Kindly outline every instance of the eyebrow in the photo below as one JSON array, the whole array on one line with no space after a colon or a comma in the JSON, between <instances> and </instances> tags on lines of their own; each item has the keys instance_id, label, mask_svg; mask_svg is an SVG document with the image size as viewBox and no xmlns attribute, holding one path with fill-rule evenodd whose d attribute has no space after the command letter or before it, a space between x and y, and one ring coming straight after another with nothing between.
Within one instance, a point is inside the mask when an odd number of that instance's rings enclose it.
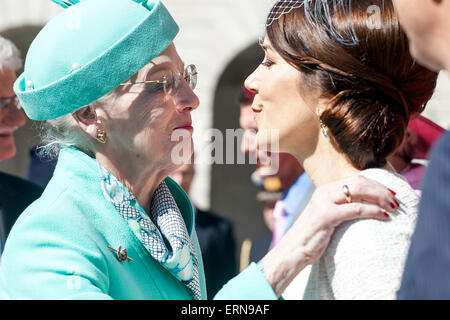
<instances>
[{"instance_id":1,"label":"eyebrow","mask_svg":"<svg viewBox=\"0 0 450 320\"><path fill-rule=\"evenodd\" d=\"M150 75L157 72L161 71L165 69L168 69L170 64L167 62L165 62L161 64L154 64L152 61L152 65L154 65L148 69L145 75L146 80L147 79L149 75Z\"/></svg>"},{"instance_id":2,"label":"eyebrow","mask_svg":"<svg viewBox=\"0 0 450 320\"><path fill-rule=\"evenodd\" d=\"M269 45L262 43L260 43L260 46L262 49L266 54L272 52L273 52L273 48Z\"/></svg>"}]
</instances>

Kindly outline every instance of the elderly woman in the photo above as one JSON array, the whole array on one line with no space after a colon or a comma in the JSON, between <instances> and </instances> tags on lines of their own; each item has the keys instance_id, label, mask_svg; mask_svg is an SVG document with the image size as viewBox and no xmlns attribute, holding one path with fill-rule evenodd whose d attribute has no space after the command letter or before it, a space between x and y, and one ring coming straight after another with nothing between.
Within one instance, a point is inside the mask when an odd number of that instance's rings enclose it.
<instances>
[{"instance_id":1,"label":"elderly woman","mask_svg":"<svg viewBox=\"0 0 450 320\"><path fill-rule=\"evenodd\" d=\"M196 68L191 65L185 67L172 42L179 29L160 1L103 0L77 1L56 1L67 9L47 24L30 47L24 71L15 84L15 89L28 116L35 120L45 120L48 127L47 138L60 148L58 162L54 175L41 197L24 212L14 227L7 242L0 271L0 292L4 298L42 299L206 299L206 293L202 261L194 226L192 205L183 190L167 176L180 166L170 159L175 144L170 137L177 131L188 134L190 143L192 128L191 113L200 103L193 92L196 82ZM301 217L279 244L258 264L253 263L219 292L215 298L258 299L276 299L299 271L317 259L323 251L335 227L344 220L370 217L385 220L394 196L382 185L363 178L353 178L319 188ZM374 203L347 203L341 189L342 183L349 186L354 202L363 198Z\"/></svg>"}]
</instances>

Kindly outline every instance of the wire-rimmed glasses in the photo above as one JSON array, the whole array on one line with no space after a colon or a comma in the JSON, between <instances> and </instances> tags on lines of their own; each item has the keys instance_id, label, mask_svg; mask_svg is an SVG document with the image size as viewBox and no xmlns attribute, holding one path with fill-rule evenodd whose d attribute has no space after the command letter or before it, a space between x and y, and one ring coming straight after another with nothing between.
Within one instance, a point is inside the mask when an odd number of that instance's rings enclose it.
<instances>
[{"instance_id":1,"label":"wire-rimmed glasses","mask_svg":"<svg viewBox=\"0 0 450 320\"><path fill-rule=\"evenodd\" d=\"M12 108L22 109L21 108L21 106L17 96L13 96L15 97L4 98L0 98L0 112L3 112Z\"/></svg>"},{"instance_id":2,"label":"wire-rimmed glasses","mask_svg":"<svg viewBox=\"0 0 450 320\"><path fill-rule=\"evenodd\" d=\"M198 74L196 66L193 63L187 66L182 74L178 71L171 70L166 73L161 80L151 80L136 82L129 82L121 84L121 86L125 86L139 84L146 84L146 90L151 92L162 88L166 94L172 95L176 95L180 86L181 79L185 79L184 80L193 91L197 84L197 76Z\"/></svg>"}]
</instances>

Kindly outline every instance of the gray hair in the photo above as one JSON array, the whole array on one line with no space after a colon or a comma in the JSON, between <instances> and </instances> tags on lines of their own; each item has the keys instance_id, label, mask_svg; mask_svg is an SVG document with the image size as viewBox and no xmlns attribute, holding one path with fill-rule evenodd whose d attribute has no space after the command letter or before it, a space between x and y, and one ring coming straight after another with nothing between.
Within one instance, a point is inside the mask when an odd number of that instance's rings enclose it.
<instances>
[{"instance_id":1,"label":"gray hair","mask_svg":"<svg viewBox=\"0 0 450 320\"><path fill-rule=\"evenodd\" d=\"M14 71L18 71L22 67L23 63L20 56L20 52L13 42L1 36L0 37L0 71L3 71L4 68L8 68Z\"/></svg>"},{"instance_id":2,"label":"gray hair","mask_svg":"<svg viewBox=\"0 0 450 320\"><path fill-rule=\"evenodd\" d=\"M72 113L71 114L65 115L56 119L44 121L40 127L41 135L41 146L37 148L37 153L40 158L51 159L57 158L61 147L68 146L73 146L82 150L87 154L91 156L95 153L95 147L91 137L85 132L81 128L77 123Z\"/></svg>"},{"instance_id":3,"label":"gray hair","mask_svg":"<svg viewBox=\"0 0 450 320\"><path fill-rule=\"evenodd\" d=\"M74 112L55 119L43 121L40 127L41 145L37 151L38 157L46 159L53 159L57 157L61 148L65 146L72 146L81 150L90 156L95 158L96 148L95 140L81 128L74 117ZM117 96L120 91L121 90L117 88L89 105L82 108L93 107L110 104Z\"/></svg>"}]
</instances>

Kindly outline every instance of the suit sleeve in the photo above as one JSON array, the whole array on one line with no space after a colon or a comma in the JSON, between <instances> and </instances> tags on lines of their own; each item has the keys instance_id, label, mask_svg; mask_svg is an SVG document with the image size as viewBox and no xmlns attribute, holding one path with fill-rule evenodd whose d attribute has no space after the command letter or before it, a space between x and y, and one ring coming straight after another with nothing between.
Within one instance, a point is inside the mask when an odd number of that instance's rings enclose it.
<instances>
[{"instance_id":1,"label":"suit sleeve","mask_svg":"<svg viewBox=\"0 0 450 320\"><path fill-rule=\"evenodd\" d=\"M233 234L233 229L230 223L224 223L223 230L223 235L224 233L223 240L224 238L223 245L223 258L222 275L223 279L229 280L236 275L237 264L236 261L235 242Z\"/></svg>"},{"instance_id":2,"label":"suit sleeve","mask_svg":"<svg viewBox=\"0 0 450 320\"><path fill-rule=\"evenodd\" d=\"M438 143L432 153L422 187L422 197L419 209L419 216L406 263L401 286L397 295L397 299L450 299L450 181L450 133L447 133Z\"/></svg>"}]
</instances>

